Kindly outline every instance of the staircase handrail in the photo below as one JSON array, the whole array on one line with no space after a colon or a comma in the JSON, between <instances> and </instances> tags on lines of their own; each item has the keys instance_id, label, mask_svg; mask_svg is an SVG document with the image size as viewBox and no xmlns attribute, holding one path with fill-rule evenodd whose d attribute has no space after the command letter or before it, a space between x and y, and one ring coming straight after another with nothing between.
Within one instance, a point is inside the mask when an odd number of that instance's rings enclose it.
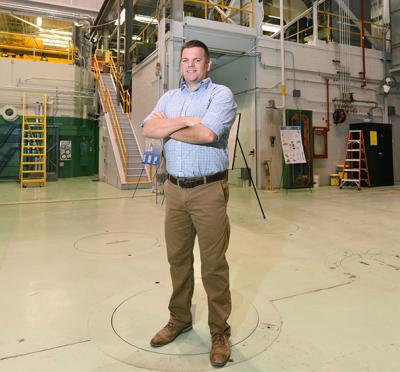
<instances>
[{"instance_id":1,"label":"staircase handrail","mask_svg":"<svg viewBox=\"0 0 400 372\"><path fill-rule=\"evenodd\" d=\"M122 83L121 78L117 70L117 68L111 55L109 62L110 69L115 82L118 86L117 91L118 89L119 93L123 107L125 113L130 113L131 111L131 99L129 91L124 89Z\"/></svg>"},{"instance_id":2,"label":"staircase handrail","mask_svg":"<svg viewBox=\"0 0 400 372\"><path fill-rule=\"evenodd\" d=\"M101 74L101 72L98 61L96 56L94 54L94 70L96 79L99 83L100 87L100 92L103 99L104 107L104 112L108 112L108 109L105 97L106 97L106 88L103 80Z\"/></svg>"},{"instance_id":3,"label":"staircase handrail","mask_svg":"<svg viewBox=\"0 0 400 372\"><path fill-rule=\"evenodd\" d=\"M107 88L106 95L109 109L109 113L111 117L114 129L120 148L121 152L124 171L126 177L127 177L128 169L128 155L123 135L119 122L118 118L111 96L110 92Z\"/></svg>"},{"instance_id":4,"label":"staircase handrail","mask_svg":"<svg viewBox=\"0 0 400 372\"><path fill-rule=\"evenodd\" d=\"M119 122L111 96L110 92L105 86L100 70L97 58L98 57L94 56L94 63L96 78L99 83L100 87L100 93L102 97L104 106L104 112L108 112L110 116L113 125L114 131L121 154L124 171L125 176L127 177L128 169L128 157L125 142Z\"/></svg>"}]
</instances>

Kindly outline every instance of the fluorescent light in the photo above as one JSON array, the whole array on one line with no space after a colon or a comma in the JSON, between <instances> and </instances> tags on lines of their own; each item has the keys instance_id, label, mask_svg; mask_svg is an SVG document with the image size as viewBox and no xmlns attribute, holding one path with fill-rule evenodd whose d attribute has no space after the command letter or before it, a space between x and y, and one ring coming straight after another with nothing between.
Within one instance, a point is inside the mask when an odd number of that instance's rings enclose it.
<instances>
[{"instance_id":1,"label":"fluorescent light","mask_svg":"<svg viewBox=\"0 0 400 372\"><path fill-rule=\"evenodd\" d=\"M42 39L43 45L52 46L63 47L67 47L69 46L69 42L67 41L59 41L51 39L44 38L40 38L41 41Z\"/></svg>"},{"instance_id":2,"label":"fluorescent light","mask_svg":"<svg viewBox=\"0 0 400 372\"><path fill-rule=\"evenodd\" d=\"M58 41L71 41L71 37L69 36L63 36L51 34L45 33L39 33L39 36L42 37Z\"/></svg>"},{"instance_id":3,"label":"fluorescent light","mask_svg":"<svg viewBox=\"0 0 400 372\"><path fill-rule=\"evenodd\" d=\"M270 23L263 23L262 26L262 30L264 31L271 32L275 32L280 31L281 27L279 25L275 25Z\"/></svg>"},{"instance_id":4,"label":"fluorescent light","mask_svg":"<svg viewBox=\"0 0 400 372\"><path fill-rule=\"evenodd\" d=\"M132 40L136 41L140 41L141 39L141 37L137 35L133 35L132 38Z\"/></svg>"},{"instance_id":5,"label":"fluorescent light","mask_svg":"<svg viewBox=\"0 0 400 372\"><path fill-rule=\"evenodd\" d=\"M276 19L279 19L280 21L280 17L278 16L268 15L268 17Z\"/></svg>"},{"instance_id":6,"label":"fluorescent light","mask_svg":"<svg viewBox=\"0 0 400 372\"><path fill-rule=\"evenodd\" d=\"M36 25L39 27L43 26L42 25L42 17L37 17L36 20Z\"/></svg>"},{"instance_id":7,"label":"fluorescent light","mask_svg":"<svg viewBox=\"0 0 400 372\"><path fill-rule=\"evenodd\" d=\"M158 20L156 18L149 16L136 14L134 17L134 20L138 22L143 23L150 24L148 23L154 24L158 24Z\"/></svg>"},{"instance_id":8,"label":"fluorescent light","mask_svg":"<svg viewBox=\"0 0 400 372\"><path fill-rule=\"evenodd\" d=\"M53 30L47 29L43 31L54 33L52 34L56 34L63 35L72 36L72 32L68 31Z\"/></svg>"},{"instance_id":9,"label":"fluorescent light","mask_svg":"<svg viewBox=\"0 0 400 372\"><path fill-rule=\"evenodd\" d=\"M125 8L121 11L120 16L120 25L122 25L125 21ZM118 18L115 22L115 25L118 25Z\"/></svg>"}]
</instances>

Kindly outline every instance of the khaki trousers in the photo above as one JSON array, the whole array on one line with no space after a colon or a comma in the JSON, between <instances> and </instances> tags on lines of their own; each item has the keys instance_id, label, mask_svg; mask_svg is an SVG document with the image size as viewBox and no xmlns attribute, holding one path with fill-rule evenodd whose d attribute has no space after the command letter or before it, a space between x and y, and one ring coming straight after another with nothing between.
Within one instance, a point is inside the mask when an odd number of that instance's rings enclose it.
<instances>
[{"instance_id":1,"label":"khaki trousers","mask_svg":"<svg viewBox=\"0 0 400 372\"><path fill-rule=\"evenodd\" d=\"M167 180L164 186L166 201L165 236L173 290L169 305L171 319L185 323L192 323L191 305L194 288L193 252L194 242L197 234L200 249L202 282L207 294L208 304L208 322L211 334L222 332L230 336L230 327L227 321L231 312L231 296L229 286L229 267L225 255L229 243L230 227L226 209L229 196L228 184L226 180L214 182L192 188L181 188Z\"/></svg>"}]
</instances>

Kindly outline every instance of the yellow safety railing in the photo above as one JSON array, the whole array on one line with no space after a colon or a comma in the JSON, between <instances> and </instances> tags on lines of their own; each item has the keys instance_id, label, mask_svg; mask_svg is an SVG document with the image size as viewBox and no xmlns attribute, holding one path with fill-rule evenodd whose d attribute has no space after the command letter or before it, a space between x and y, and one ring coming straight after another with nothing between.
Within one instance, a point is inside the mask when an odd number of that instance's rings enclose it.
<instances>
[{"instance_id":1,"label":"yellow safety railing","mask_svg":"<svg viewBox=\"0 0 400 372\"><path fill-rule=\"evenodd\" d=\"M213 8L217 11L219 18L220 22L227 22L230 17L241 13L249 16L249 26L254 28L254 0L249 0L243 3L241 7L230 6L230 0L221 0L217 2L216 0L184 0L185 4L191 3L203 5L204 9L204 19L208 19L209 11Z\"/></svg>"},{"instance_id":2,"label":"yellow safety railing","mask_svg":"<svg viewBox=\"0 0 400 372\"><path fill-rule=\"evenodd\" d=\"M341 16L339 14L318 10L319 19L318 20L318 30L326 30L326 41L331 42L332 40L331 35L333 31L340 32L340 28L332 26L334 18L338 18ZM313 26L309 26L301 29L301 18L296 23L296 31L284 37L287 40L291 40L295 39L297 43L303 42L302 37L309 31L313 29ZM369 25L375 27L379 30L382 30L382 35L385 28L386 27L375 22L363 20L363 25ZM360 46L362 46L362 36L361 31L350 31L350 35L358 36L360 39ZM383 36L378 36L370 35L369 38L375 40L383 42L385 39ZM356 18L348 18L348 21L352 21L354 24L354 26L361 22Z\"/></svg>"},{"instance_id":3,"label":"yellow safety railing","mask_svg":"<svg viewBox=\"0 0 400 372\"><path fill-rule=\"evenodd\" d=\"M156 26L151 32L150 34L146 35L147 30L149 29L151 25L155 25L153 21L155 21L159 22L159 12L157 12L155 16L153 16L148 24L142 29L138 35L138 37L132 45L132 48L135 49L139 43L148 43L151 38L156 34L158 34L158 24L156 24Z\"/></svg>"},{"instance_id":4,"label":"yellow safety railing","mask_svg":"<svg viewBox=\"0 0 400 372\"><path fill-rule=\"evenodd\" d=\"M109 59L109 63L110 69L117 86L117 89L119 93L124 112L126 113L130 113L131 111L131 98L130 94L128 90L124 90L121 77L114 62L112 57L110 58Z\"/></svg>"},{"instance_id":5,"label":"yellow safety railing","mask_svg":"<svg viewBox=\"0 0 400 372\"><path fill-rule=\"evenodd\" d=\"M21 54L26 59L38 60L51 62L72 64L74 61L74 55L75 49L72 44L72 40L67 46L55 46L57 45L50 46L45 44L40 36L29 34L24 34L0 31L0 49L4 52L1 54L14 54L19 58ZM50 39L56 43L57 41L64 42L66 41L63 39L59 39L55 38Z\"/></svg>"},{"instance_id":6,"label":"yellow safety railing","mask_svg":"<svg viewBox=\"0 0 400 372\"><path fill-rule=\"evenodd\" d=\"M108 112L112 122L115 136L117 140L118 145L121 155L125 177L127 177L128 173L128 153L126 147L125 142L118 118L111 96L110 92L105 86L104 82L102 78L101 72L98 61L96 56L94 56L94 61L93 65L96 78L99 84L99 91L104 104L104 108L105 112Z\"/></svg>"},{"instance_id":7,"label":"yellow safety railing","mask_svg":"<svg viewBox=\"0 0 400 372\"><path fill-rule=\"evenodd\" d=\"M157 31L159 27L155 27L155 28L150 34L146 36L146 31L151 27L149 26L154 25L153 21L157 20L158 23L159 19L159 13L157 13L157 15L151 18L150 22L142 29L138 36L139 36L140 40L137 40L144 42L151 38Z\"/></svg>"}]
</instances>

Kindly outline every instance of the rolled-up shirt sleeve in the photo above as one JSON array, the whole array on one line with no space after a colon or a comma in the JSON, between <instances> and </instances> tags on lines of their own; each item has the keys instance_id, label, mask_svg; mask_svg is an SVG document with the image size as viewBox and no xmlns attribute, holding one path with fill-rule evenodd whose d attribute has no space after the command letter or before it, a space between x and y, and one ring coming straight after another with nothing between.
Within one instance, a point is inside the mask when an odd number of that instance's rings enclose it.
<instances>
[{"instance_id":1,"label":"rolled-up shirt sleeve","mask_svg":"<svg viewBox=\"0 0 400 372\"><path fill-rule=\"evenodd\" d=\"M210 103L208 108L205 114L202 119L202 124L215 133L219 140L224 134L228 134L231 126L235 118L237 106L234 100L234 97L230 89L224 86L219 86L211 96Z\"/></svg>"}]
</instances>

